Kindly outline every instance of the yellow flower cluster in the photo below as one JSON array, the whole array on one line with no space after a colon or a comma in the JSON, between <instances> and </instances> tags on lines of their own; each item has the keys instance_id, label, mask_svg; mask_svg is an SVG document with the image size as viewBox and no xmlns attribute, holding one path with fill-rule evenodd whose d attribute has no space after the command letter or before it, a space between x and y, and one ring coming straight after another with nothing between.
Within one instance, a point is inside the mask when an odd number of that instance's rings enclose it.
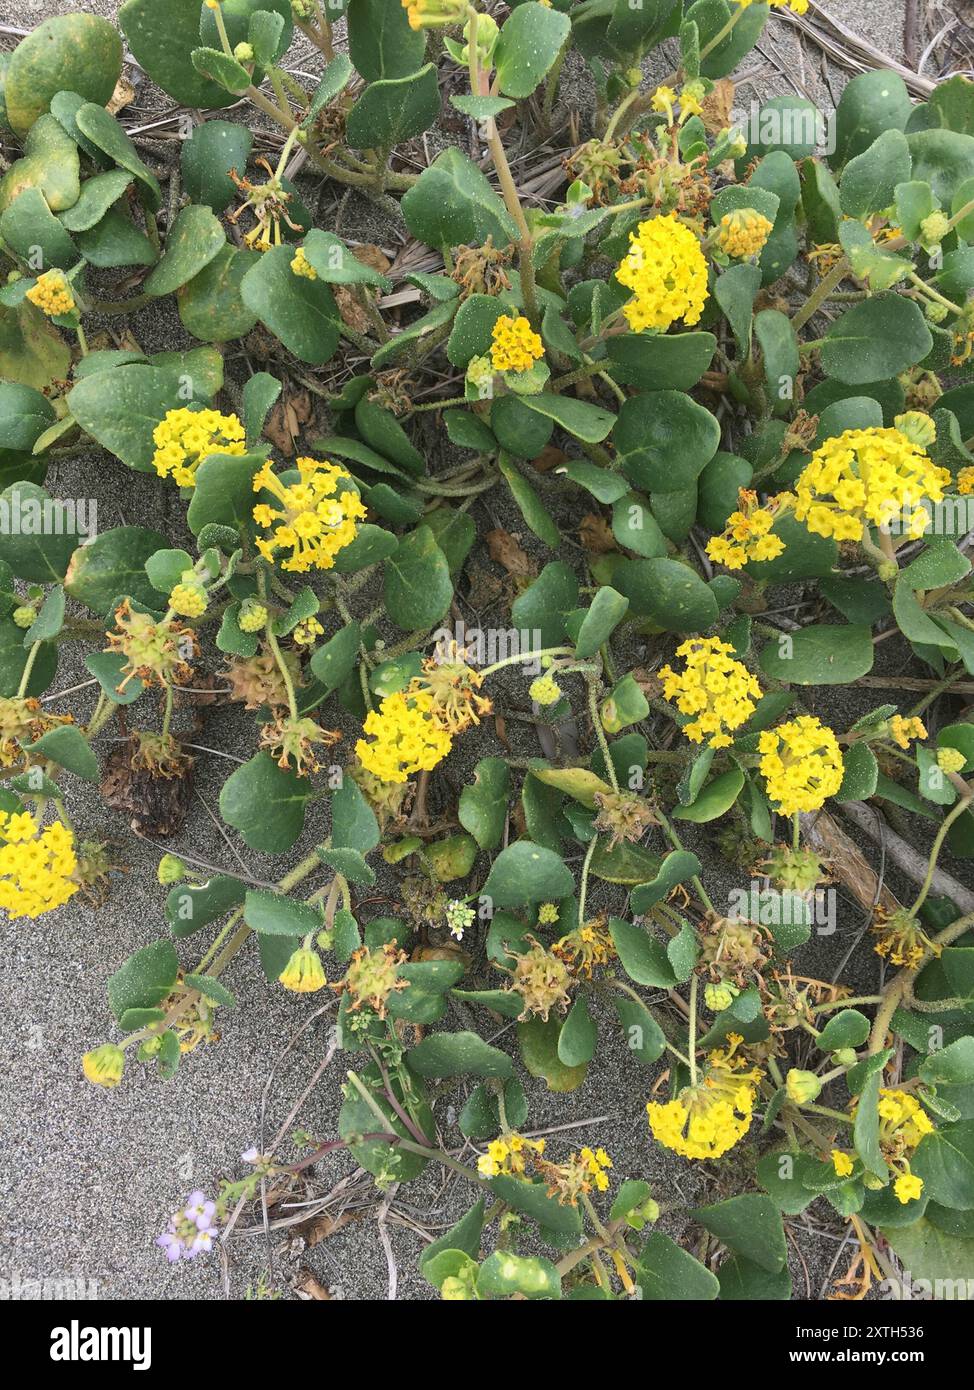
<instances>
[{"instance_id":1,"label":"yellow flower cluster","mask_svg":"<svg viewBox=\"0 0 974 1390\"><path fill-rule=\"evenodd\" d=\"M612 1161L604 1148L593 1149L586 1147L579 1152L572 1152L564 1164L555 1164L540 1160L536 1165L547 1186L547 1193L562 1205L576 1206L580 1196L589 1194L593 1189L604 1193L609 1187L608 1171L613 1167Z\"/></svg>"},{"instance_id":2,"label":"yellow flower cluster","mask_svg":"<svg viewBox=\"0 0 974 1390\"><path fill-rule=\"evenodd\" d=\"M551 948L552 953L567 965L574 976L592 979L594 968L615 958L617 953L605 920L593 920L582 925L558 940ZM539 922L545 920L539 911Z\"/></svg>"},{"instance_id":3,"label":"yellow flower cluster","mask_svg":"<svg viewBox=\"0 0 974 1390\"><path fill-rule=\"evenodd\" d=\"M889 719L889 732L892 739L901 749L907 749L912 740L927 738L927 731L922 721L916 717L906 717L896 714Z\"/></svg>"},{"instance_id":4,"label":"yellow flower cluster","mask_svg":"<svg viewBox=\"0 0 974 1390\"><path fill-rule=\"evenodd\" d=\"M51 270L40 275L33 286L26 291L26 298L49 317L61 316L72 312L76 306L71 288L61 270Z\"/></svg>"},{"instance_id":5,"label":"yellow flower cluster","mask_svg":"<svg viewBox=\"0 0 974 1390\"><path fill-rule=\"evenodd\" d=\"M775 501L764 507L759 506L756 491L741 488L738 495L738 510L729 515L722 535L713 537L707 544L706 550L710 558L731 570L740 570L747 562L772 560L784 551L785 545L779 536L771 534L777 508Z\"/></svg>"},{"instance_id":6,"label":"yellow flower cluster","mask_svg":"<svg viewBox=\"0 0 974 1390\"><path fill-rule=\"evenodd\" d=\"M326 986L327 981L322 963L317 953L313 949L303 947L294 951L278 978L285 989L297 993L314 992Z\"/></svg>"},{"instance_id":7,"label":"yellow flower cluster","mask_svg":"<svg viewBox=\"0 0 974 1390\"><path fill-rule=\"evenodd\" d=\"M533 331L526 317L504 315L497 319L492 330L491 363L495 371L524 372L530 370L535 360L539 359L545 354L541 337Z\"/></svg>"},{"instance_id":8,"label":"yellow flower cluster","mask_svg":"<svg viewBox=\"0 0 974 1390\"><path fill-rule=\"evenodd\" d=\"M901 908L891 912L879 904L875 911L871 932L878 938L874 945L875 952L895 966L916 970L931 954L938 957L942 949L928 937L915 917L906 909Z\"/></svg>"},{"instance_id":9,"label":"yellow flower cluster","mask_svg":"<svg viewBox=\"0 0 974 1390\"><path fill-rule=\"evenodd\" d=\"M958 472L957 479L957 490L960 495L969 495L974 494L974 466L970 466L962 469Z\"/></svg>"},{"instance_id":10,"label":"yellow flower cluster","mask_svg":"<svg viewBox=\"0 0 974 1390\"><path fill-rule=\"evenodd\" d=\"M880 1148L887 1162L898 1174L894 1183L894 1193L902 1205L917 1199L923 1191L923 1180L911 1172L909 1160L922 1139L934 1131L934 1125L916 1097L904 1091L883 1088L879 1094L878 1109L880 1121L879 1132Z\"/></svg>"},{"instance_id":11,"label":"yellow flower cluster","mask_svg":"<svg viewBox=\"0 0 974 1390\"><path fill-rule=\"evenodd\" d=\"M212 408L196 411L180 408L169 411L153 432L155 448L152 463L160 477L171 476L180 487L194 487L196 468L211 454L243 455L246 451L244 427L236 415L224 415Z\"/></svg>"},{"instance_id":12,"label":"yellow flower cluster","mask_svg":"<svg viewBox=\"0 0 974 1390\"><path fill-rule=\"evenodd\" d=\"M200 616L206 611L207 605L206 591L203 585L197 582L181 582L175 586L170 593L168 603L174 613L191 618Z\"/></svg>"},{"instance_id":13,"label":"yellow flower cluster","mask_svg":"<svg viewBox=\"0 0 974 1390\"><path fill-rule=\"evenodd\" d=\"M965 766L967 760L965 754L959 749L951 747L943 747L938 749L936 756L937 765L940 770L947 773L960 773Z\"/></svg>"},{"instance_id":14,"label":"yellow flower cluster","mask_svg":"<svg viewBox=\"0 0 974 1390\"><path fill-rule=\"evenodd\" d=\"M12 920L26 916L34 918L63 905L78 891L79 884L72 879L77 867L72 831L57 820L42 830L34 816L27 811L11 813L0 812L0 838L5 842L0 850L0 905Z\"/></svg>"},{"instance_id":15,"label":"yellow flower cluster","mask_svg":"<svg viewBox=\"0 0 974 1390\"><path fill-rule=\"evenodd\" d=\"M489 1143L486 1152L478 1160L478 1170L483 1176L492 1177L504 1174L520 1176L524 1174L527 1158L533 1154L542 1155L545 1148L545 1140L530 1140L516 1133L510 1133Z\"/></svg>"},{"instance_id":16,"label":"yellow flower cluster","mask_svg":"<svg viewBox=\"0 0 974 1390\"><path fill-rule=\"evenodd\" d=\"M606 1171L614 1166L605 1149L601 1147L594 1151L585 1146L578 1156L597 1190L603 1192L608 1189L609 1181Z\"/></svg>"},{"instance_id":17,"label":"yellow flower cluster","mask_svg":"<svg viewBox=\"0 0 974 1390\"><path fill-rule=\"evenodd\" d=\"M734 648L717 638L690 638L677 649L676 655L685 659L685 670L678 674L668 664L659 670L665 698L676 703L681 713L696 717L682 729L691 742L700 743L707 737L710 748L719 748L729 746L733 741L729 733L746 723L756 708L755 701L761 697L761 688L756 678L733 656Z\"/></svg>"},{"instance_id":18,"label":"yellow flower cluster","mask_svg":"<svg viewBox=\"0 0 974 1390\"><path fill-rule=\"evenodd\" d=\"M760 766L769 798L783 815L819 810L828 798L838 791L843 779L843 758L834 732L814 716L804 715L760 734L759 750L762 755Z\"/></svg>"},{"instance_id":19,"label":"yellow flower cluster","mask_svg":"<svg viewBox=\"0 0 974 1390\"><path fill-rule=\"evenodd\" d=\"M325 570L333 567L336 554L355 538L357 521L365 517L367 511L347 474L332 462L299 457L295 462L301 481L286 486L274 473L269 459L254 477L254 492L269 491L280 505L276 508L262 502L253 508L253 516L259 526L272 534L256 539L257 548L264 559L274 563L278 550L290 550L291 554L281 562L285 571L303 573L312 568Z\"/></svg>"},{"instance_id":20,"label":"yellow flower cluster","mask_svg":"<svg viewBox=\"0 0 974 1390\"><path fill-rule=\"evenodd\" d=\"M299 247L290 263L290 268L293 274L301 278L306 278L313 281L318 279L316 271L307 259L303 247Z\"/></svg>"},{"instance_id":21,"label":"yellow flower cluster","mask_svg":"<svg viewBox=\"0 0 974 1390\"><path fill-rule=\"evenodd\" d=\"M410 27L415 31L426 27L447 26L461 23L469 10L468 0L401 0L402 6L406 10Z\"/></svg>"},{"instance_id":22,"label":"yellow flower cluster","mask_svg":"<svg viewBox=\"0 0 974 1390\"><path fill-rule=\"evenodd\" d=\"M615 273L621 284L632 291L634 298L623 307L630 329L637 332L647 329L665 331L680 317L690 326L699 322L708 294L708 277L707 264L696 235L672 213L641 222L636 232L630 234L630 250Z\"/></svg>"},{"instance_id":23,"label":"yellow flower cluster","mask_svg":"<svg viewBox=\"0 0 974 1390\"><path fill-rule=\"evenodd\" d=\"M939 503L952 477L948 471L935 465L923 449L895 428L873 428L847 431L820 446L796 482L795 515L812 533L840 540L861 540L866 525L887 526L899 515L903 533L915 538L923 534L930 518L922 503L924 497Z\"/></svg>"},{"instance_id":24,"label":"yellow flower cluster","mask_svg":"<svg viewBox=\"0 0 974 1390\"><path fill-rule=\"evenodd\" d=\"M422 770L431 770L448 755L452 746L452 736L444 729L440 728L433 717L433 700L429 694L398 692L383 699L379 711L369 712L362 728L374 741L359 740L356 745L356 754L363 767L383 782L402 783L411 775Z\"/></svg>"},{"instance_id":25,"label":"yellow flower cluster","mask_svg":"<svg viewBox=\"0 0 974 1390\"><path fill-rule=\"evenodd\" d=\"M728 1037L728 1048L709 1053L707 1071L698 1086L685 1088L676 1099L664 1104L652 1102L647 1104L650 1128L656 1141L687 1159L718 1159L737 1143L750 1127L757 1087L761 1079L759 1068L748 1068L745 1060L735 1054L743 1039L731 1033Z\"/></svg>"},{"instance_id":26,"label":"yellow flower cluster","mask_svg":"<svg viewBox=\"0 0 974 1390\"><path fill-rule=\"evenodd\" d=\"M421 675L413 679L408 689L408 695L426 695L433 701L429 711L436 726L455 736L480 723L481 716L491 713L492 704L489 698L478 693L483 683L483 676L465 662L463 653L454 642L446 656L437 655L423 661Z\"/></svg>"},{"instance_id":27,"label":"yellow flower cluster","mask_svg":"<svg viewBox=\"0 0 974 1390\"><path fill-rule=\"evenodd\" d=\"M718 225L716 240L719 247L729 257L743 260L757 255L764 247L773 229L773 223L753 208L736 209L724 215Z\"/></svg>"}]
</instances>

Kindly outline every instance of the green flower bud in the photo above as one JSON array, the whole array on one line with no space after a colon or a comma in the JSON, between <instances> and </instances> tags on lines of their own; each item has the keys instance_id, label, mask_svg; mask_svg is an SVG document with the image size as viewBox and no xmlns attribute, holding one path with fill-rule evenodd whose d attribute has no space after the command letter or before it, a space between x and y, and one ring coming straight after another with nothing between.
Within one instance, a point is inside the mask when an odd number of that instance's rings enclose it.
<instances>
[{"instance_id":1,"label":"green flower bud","mask_svg":"<svg viewBox=\"0 0 974 1390\"><path fill-rule=\"evenodd\" d=\"M265 606L248 597L242 604L238 616L238 626L242 632L251 633L257 632L263 629L267 621L267 610Z\"/></svg>"},{"instance_id":2,"label":"green flower bud","mask_svg":"<svg viewBox=\"0 0 974 1390\"><path fill-rule=\"evenodd\" d=\"M938 210L932 213L920 223L920 236L924 245L938 245L948 233L950 229L949 219L943 211Z\"/></svg>"},{"instance_id":3,"label":"green flower bud","mask_svg":"<svg viewBox=\"0 0 974 1390\"><path fill-rule=\"evenodd\" d=\"M25 630L30 628L35 620L37 615L35 608L27 604L16 608L12 614L13 620L17 627Z\"/></svg>"},{"instance_id":4,"label":"green flower bud","mask_svg":"<svg viewBox=\"0 0 974 1390\"><path fill-rule=\"evenodd\" d=\"M177 856L170 853L165 853L160 860L157 869L157 880L162 886L178 883L186 877L187 870L185 864Z\"/></svg>"},{"instance_id":5,"label":"green flower bud","mask_svg":"<svg viewBox=\"0 0 974 1390\"><path fill-rule=\"evenodd\" d=\"M786 1089L789 1099L794 1103L800 1105L815 1101L821 1092L822 1086L821 1080L814 1073L793 1068L788 1071L786 1079Z\"/></svg>"}]
</instances>

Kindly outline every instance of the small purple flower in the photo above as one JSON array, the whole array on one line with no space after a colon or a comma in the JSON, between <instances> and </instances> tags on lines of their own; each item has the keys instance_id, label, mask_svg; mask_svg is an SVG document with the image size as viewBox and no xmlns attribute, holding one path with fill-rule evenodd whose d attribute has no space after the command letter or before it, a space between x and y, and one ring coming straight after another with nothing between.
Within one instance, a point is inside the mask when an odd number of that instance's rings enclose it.
<instances>
[{"instance_id":1,"label":"small purple flower","mask_svg":"<svg viewBox=\"0 0 974 1390\"><path fill-rule=\"evenodd\" d=\"M171 1264L180 1260L183 1250L183 1243L173 1231L168 1231L159 1235L154 1243L165 1251L167 1259Z\"/></svg>"},{"instance_id":2,"label":"small purple flower","mask_svg":"<svg viewBox=\"0 0 974 1390\"><path fill-rule=\"evenodd\" d=\"M195 1237L189 1245L186 1252L186 1258L193 1259L200 1253L210 1253L213 1243L213 1235L211 1231L207 1230L201 1230Z\"/></svg>"},{"instance_id":3,"label":"small purple flower","mask_svg":"<svg viewBox=\"0 0 974 1390\"><path fill-rule=\"evenodd\" d=\"M208 1199L203 1191L199 1190L190 1193L186 1206L174 1213L168 1224L166 1231L156 1238L155 1244L165 1251L167 1259L173 1264L181 1259L191 1260L201 1253L207 1253L212 1249L214 1238L218 1233L214 1225L217 1208L216 1202Z\"/></svg>"},{"instance_id":4,"label":"small purple flower","mask_svg":"<svg viewBox=\"0 0 974 1390\"><path fill-rule=\"evenodd\" d=\"M248 1163L253 1164L257 1162L261 1156L256 1146L252 1146L241 1154L241 1160Z\"/></svg>"},{"instance_id":5,"label":"small purple flower","mask_svg":"<svg viewBox=\"0 0 974 1390\"><path fill-rule=\"evenodd\" d=\"M207 1199L201 1190L190 1194L184 1213L186 1220L194 1223L199 1230L205 1230L211 1227L216 1210L216 1203Z\"/></svg>"}]
</instances>

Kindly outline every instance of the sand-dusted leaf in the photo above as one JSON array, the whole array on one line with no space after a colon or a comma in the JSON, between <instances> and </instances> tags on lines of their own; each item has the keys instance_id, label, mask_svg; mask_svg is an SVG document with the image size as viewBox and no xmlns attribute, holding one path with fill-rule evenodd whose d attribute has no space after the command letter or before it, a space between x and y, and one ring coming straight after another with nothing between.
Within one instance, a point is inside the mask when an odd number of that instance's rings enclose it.
<instances>
[{"instance_id":1,"label":"sand-dusted leaf","mask_svg":"<svg viewBox=\"0 0 974 1390\"><path fill-rule=\"evenodd\" d=\"M77 92L86 100L105 105L112 95L122 67L122 45L117 31L106 19L88 13L71 13L45 20L19 43L10 58L4 81L4 96L7 120L16 133L23 135L49 107L54 94L65 89Z\"/></svg>"},{"instance_id":2,"label":"sand-dusted leaf","mask_svg":"<svg viewBox=\"0 0 974 1390\"><path fill-rule=\"evenodd\" d=\"M238 768L225 782L220 795L220 811L225 821L239 832L250 847L271 855L282 853L293 845L303 830L307 805L314 793L307 779L280 767L267 753L260 753Z\"/></svg>"}]
</instances>

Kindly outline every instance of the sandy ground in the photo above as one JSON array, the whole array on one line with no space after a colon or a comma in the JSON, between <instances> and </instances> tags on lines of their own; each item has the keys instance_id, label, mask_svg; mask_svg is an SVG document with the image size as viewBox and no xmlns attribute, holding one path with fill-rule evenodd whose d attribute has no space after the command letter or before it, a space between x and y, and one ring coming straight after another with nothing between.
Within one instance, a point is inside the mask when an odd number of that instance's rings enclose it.
<instances>
[{"instance_id":1,"label":"sandy ground","mask_svg":"<svg viewBox=\"0 0 974 1390\"><path fill-rule=\"evenodd\" d=\"M270 1254L261 1234L231 1244L225 1285L217 1258L171 1269L151 1243L171 1210L196 1185L212 1191L221 1176L239 1177L238 1153L274 1133L323 1055L328 1012L305 1028L273 1080L261 1130L262 1096L270 1070L316 1007L267 985L253 951L238 959L230 981L240 1006L221 1018L222 1042L186 1058L175 1081L166 1085L139 1067L111 1094L93 1089L80 1078L79 1055L112 1034L104 982L130 952L165 933L156 878L157 848L132 839L123 820L101 806L95 790L74 781L70 798L72 816L87 835L114 840L127 867L104 906L75 901L54 919L5 927L9 963L2 980L4 1081L0 1103L0 1181L8 1200L0 1277L16 1296L37 1296L35 1281L81 1280L100 1299L170 1299L238 1297L261 1276L286 1298L299 1268L310 1268L338 1297L386 1298L390 1267L371 1211L310 1251L293 1241ZM550 1096L540 1082L528 1082L533 1128L592 1121L574 1141L603 1143L614 1154L617 1176L651 1177L660 1196L694 1197L702 1179L649 1145L645 1132L646 1073L636 1071L623 1046L605 1029L597 1075L569 1097ZM157 526L178 542L178 516L156 483L95 452L48 479L52 492L98 497L100 529L125 522ZM186 828L172 845L201 859L262 878L278 877L290 859L263 860L217 823L216 800L233 763L203 752L197 761L197 796ZM465 1194L430 1172L399 1194L398 1217L435 1231L465 1210ZM833 0L832 12L891 54L901 53L903 0ZM234 709L213 711L196 743L246 758L253 746L253 723ZM394 1219L388 1229L400 1298L430 1297L430 1290L413 1273L421 1238ZM322 1138L332 1131L343 1067L339 1056L300 1116L301 1125ZM803 966L827 975L862 924L862 914L845 905L836 937L812 942ZM187 340L170 305L139 315L132 329L149 351L182 345ZM764 42L821 95L819 54L796 52L786 24L774 22ZM837 1247L826 1213L808 1276L795 1260L796 1296L816 1298ZM11 0L4 21L26 28L66 8L51 0ZM87 676L77 652L66 649L54 688L64 691ZM348 1158L337 1157L319 1170L318 1192L353 1170ZM716 899L733 883L725 865L708 862L706 879ZM446 1140L459 1142L453 1124L462 1096L437 1107ZM768 69L756 80L756 96L785 89L782 78ZM140 86L135 112L159 110L159 93ZM882 649L886 671L895 672L900 659L889 642ZM499 507L489 518L518 530L516 519ZM876 982L876 957L865 961L863 985ZM115 0L94 0L88 7L111 17ZM462 763L450 769L458 787L469 770ZM80 718L87 690L69 702ZM876 702L856 694L854 714ZM475 757L503 749L479 743ZM749 70L765 66L755 54ZM388 904L368 911L395 913Z\"/></svg>"}]
</instances>

